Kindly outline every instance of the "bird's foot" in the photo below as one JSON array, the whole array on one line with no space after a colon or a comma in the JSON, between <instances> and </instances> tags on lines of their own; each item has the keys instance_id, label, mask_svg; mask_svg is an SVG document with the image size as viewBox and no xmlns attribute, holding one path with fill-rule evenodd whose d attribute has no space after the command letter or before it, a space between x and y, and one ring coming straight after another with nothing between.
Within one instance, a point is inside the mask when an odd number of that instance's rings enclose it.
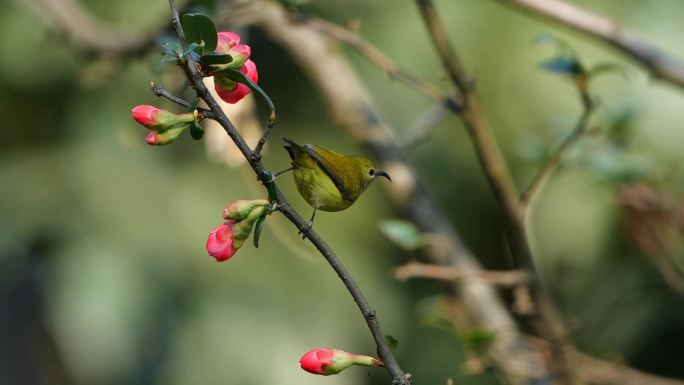
<instances>
[{"instance_id":1,"label":"bird's foot","mask_svg":"<svg viewBox=\"0 0 684 385\"><path fill-rule=\"evenodd\" d=\"M305 229L300 229L297 234L299 235L300 233L302 236L302 240L304 240L307 236L312 227L313 223L312 220L311 223L310 221Z\"/></svg>"}]
</instances>

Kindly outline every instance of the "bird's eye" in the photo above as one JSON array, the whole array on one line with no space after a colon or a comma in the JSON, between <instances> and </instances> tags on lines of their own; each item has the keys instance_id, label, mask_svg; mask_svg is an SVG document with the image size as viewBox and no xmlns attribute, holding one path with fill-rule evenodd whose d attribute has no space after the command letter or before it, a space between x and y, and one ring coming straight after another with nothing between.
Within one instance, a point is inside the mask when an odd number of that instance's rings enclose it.
<instances>
[{"instance_id":1,"label":"bird's eye","mask_svg":"<svg viewBox=\"0 0 684 385\"><path fill-rule=\"evenodd\" d=\"M369 169L368 171L369 175L373 176L375 174L375 170L373 169Z\"/></svg>"}]
</instances>

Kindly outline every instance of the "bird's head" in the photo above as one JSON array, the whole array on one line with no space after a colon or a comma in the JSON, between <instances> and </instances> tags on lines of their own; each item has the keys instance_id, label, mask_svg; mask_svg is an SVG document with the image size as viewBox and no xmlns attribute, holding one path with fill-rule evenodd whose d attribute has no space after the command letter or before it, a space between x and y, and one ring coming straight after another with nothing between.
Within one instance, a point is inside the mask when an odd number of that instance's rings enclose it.
<instances>
[{"instance_id":1,"label":"bird's head","mask_svg":"<svg viewBox=\"0 0 684 385\"><path fill-rule=\"evenodd\" d=\"M370 160L366 158L362 157L355 157L357 164L361 171L363 178L365 186L368 186L376 177L381 176L387 178L391 182L390 176L384 171L376 167L376 165Z\"/></svg>"}]
</instances>

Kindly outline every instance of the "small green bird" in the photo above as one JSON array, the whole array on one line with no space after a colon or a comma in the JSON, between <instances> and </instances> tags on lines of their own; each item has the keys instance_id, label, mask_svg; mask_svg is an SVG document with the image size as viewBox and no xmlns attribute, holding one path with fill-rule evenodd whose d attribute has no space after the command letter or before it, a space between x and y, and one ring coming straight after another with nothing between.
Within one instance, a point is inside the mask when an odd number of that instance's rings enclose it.
<instances>
[{"instance_id":1,"label":"small green bird","mask_svg":"<svg viewBox=\"0 0 684 385\"><path fill-rule=\"evenodd\" d=\"M343 210L351 206L377 176L382 176L391 181L390 176L384 171L376 168L373 162L365 157L344 155L328 149L315 145L308 144L300 145L288 138L282 137L286 143L285 147L292 161L293 176L299 192L302 196L314 209L309 225L311 227L317 210L333 212Z\"/></svg>"}]
</instances>

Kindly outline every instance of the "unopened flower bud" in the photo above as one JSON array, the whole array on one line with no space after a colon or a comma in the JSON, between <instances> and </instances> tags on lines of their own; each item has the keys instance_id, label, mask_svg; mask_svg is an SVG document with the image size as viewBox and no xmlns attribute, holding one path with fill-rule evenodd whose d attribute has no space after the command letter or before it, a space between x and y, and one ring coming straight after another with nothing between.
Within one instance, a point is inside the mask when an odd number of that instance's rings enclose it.
<instances>
[{"instance_id":1,"label":"unopened flower bud","mask_svg":"<svg viewBox=\"0 0 684 385\"><path fill-rule=\"evenodd\" d=\"M219 226L210 233L206 243L206 247L208 254L220 262L230 259L248 238L256 221L266 214L266 206L270 203L265 200L257 200L253 201L241 201L244 202L257 202L255 203L236 203L234 212L236 218L241 217L241 219L229 220ZM238 214L240 210L248 210L246 215Z\"/></svg>"},{"instance_id":2,"label":"unopened flower bud","mask_svg":"<svg viewBox=\"0 0 684 385\"><path fill-rule=\"evenodd\" d=\"M331 349L322 349L314 349L305 354L300 360L301 368L308 372L319 375L330 375L337 374L352 365L365 366L383 366L382 362L370 356L356 355L341 350Z\"/></svg>"},{"instance_id":3,"label":"unopened flower bud","mask_svg":"<svg viewBox=\"0 0 684 385\"><path fill-rule=\"evenodd\" d=\"M262 206L266 206L270 204L269 200L263 199L258 199L254 200L237 200L230 203L224 208L223 213L223 218L227 220L241 220L247 217L252 210L257 207Z\"/></svg>"},{"instance_id":4,"label":"unopened flower bud","mask_svg":"<svg viewBox=\"0 0 684 385\"><path fill-rule=\"evenodd\" d=\"M244 242L244 240L241 242L236 239L233 228L234 228L234 221L227 221L216 228L210 233L206 244L206 248L209 254L214 257L218 262L230 259Z\"/></svg>"},{"instance_id":5,"label":"unopened flower bud","mask_svg":"<svg viewBox=\"0 0 684 385\"><path fill-rule=\"evenodd\" d=\"M150 145L165 145L171 143L177 139L181 134L184 130L190 126L190 123L182 125L177 125L169 129L162 131L153 131L149 133L146 137L146 143Z\"/></svg>"},{"instance_id":6,"label":"unopened flower bud","mask_svg":"<svg viewBox=\"0 0 684 385\"><path fill-rule=\"evenodd\" d=\"M192 114L177 114L149 105L138 105L132 109L132 113L133 117L137 122L153 131L164 131L178 125L185 125L195 121L196 117Z\"/></svg>"}]
</instances>

